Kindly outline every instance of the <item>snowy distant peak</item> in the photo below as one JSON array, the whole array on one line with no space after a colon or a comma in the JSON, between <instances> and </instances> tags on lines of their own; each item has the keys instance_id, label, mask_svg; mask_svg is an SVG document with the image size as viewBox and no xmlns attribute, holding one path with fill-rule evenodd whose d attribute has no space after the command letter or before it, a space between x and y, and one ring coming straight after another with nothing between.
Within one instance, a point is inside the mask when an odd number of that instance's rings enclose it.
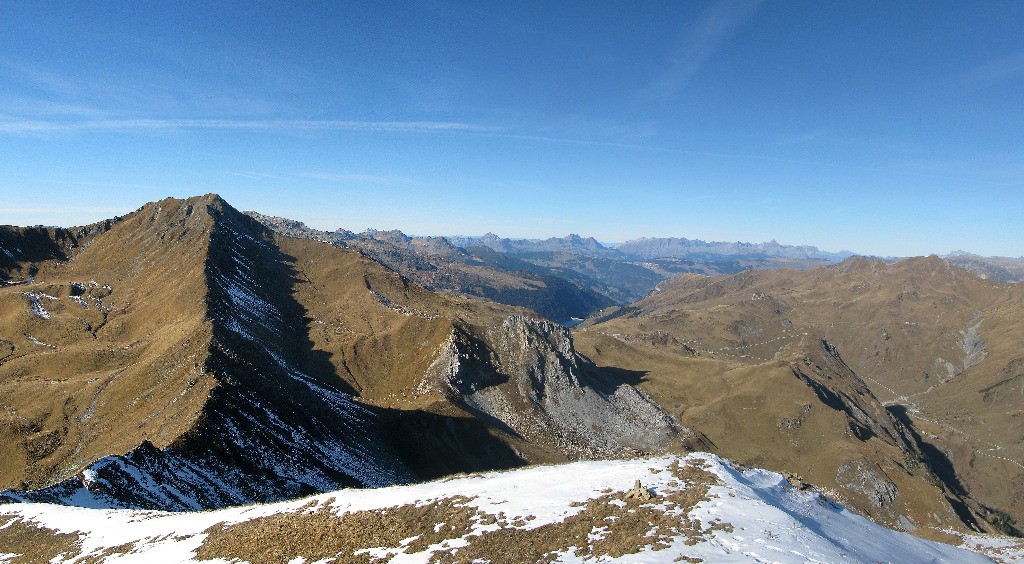
<instances>
[{"instance_id":1,"label":"snowy distant peak","mask_svg":"<svg viewBox=\"0 0 1024 564\"><path fill-rule=\"evenodd\" d=\"M644 259L661 258L682 258L694 255L712 255L735 256L763 255L776 258L807 259L838 261L853 255L851 251L828 252L809 245L783 245L774 240L763 243L725 242L708 242L697 239L692 240L684 238L645 238L620 243L614 248L629 255Z\"/></svg>"},{"instance_id":2,"label":"snowy distant peak","mask_svg":"<svg viewBox=\"0 0 1024 564\"><path fill-rule=\"evenodd\" d=\"M628 241L609 247L593 238L572 234L559 238L537 239L516 239L502 238L490 232L480 237L464 236L448 237L453 244L464 247L479 245L487 246L499 252L515 254L542 252L557 252L622 260L645 260L663 258L707 258L711 257L776 258L831 261L836 262L853 255L850 251L829 252L807 245L783 245L774 240L765 243L709 242L697 239L675 238L642 238Z\"/></svg>"},{"instance_id":3,"label":"snowy distant peak","mask_svg":"<svg viewBox=\"0 0 1024 564\"><path fill-rule=\"evenodd\" d=\"M515 255L519 254L539 252L551 252L590 256L618 257L619 253L602 244L592 237L582 237L576 234L570 234L563 237L553 237L546 239L516 239L504 238L489 232L482 236L452 236L447 238L452 244L462 247L485 246L499 252Z\"/></svg>"}]
</instances>

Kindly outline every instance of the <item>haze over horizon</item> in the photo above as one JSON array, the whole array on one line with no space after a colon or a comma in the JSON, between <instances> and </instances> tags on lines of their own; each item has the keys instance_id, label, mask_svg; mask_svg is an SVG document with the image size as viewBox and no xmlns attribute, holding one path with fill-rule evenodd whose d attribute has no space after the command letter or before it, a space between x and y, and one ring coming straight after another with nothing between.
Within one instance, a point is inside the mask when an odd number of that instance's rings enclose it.
<instances>
[{"instance_id":1,"label":"haze over horizon","mask_svg":"<svg viewBox=\"0 0 1024 564\"><path fill-rule=\"evenodd\" d=\"M127 213L149 201L216 192L237 208L296 219L318 229L396 229L419 235L496 234L516 238L545 238L573 233L615 243L646 236L792 244L886 256L945 254L958 249L983 255L1022 256L1024 196L1024 45L1024 4L1018 2L855 4L729 2L584 4L444 2L424 0L387 8L376 5L263 5L247 10L219 2L187 2L170 5L10 3L0 7L0 151L0 224L80 225Z\"/></svg>"}]
</instances>

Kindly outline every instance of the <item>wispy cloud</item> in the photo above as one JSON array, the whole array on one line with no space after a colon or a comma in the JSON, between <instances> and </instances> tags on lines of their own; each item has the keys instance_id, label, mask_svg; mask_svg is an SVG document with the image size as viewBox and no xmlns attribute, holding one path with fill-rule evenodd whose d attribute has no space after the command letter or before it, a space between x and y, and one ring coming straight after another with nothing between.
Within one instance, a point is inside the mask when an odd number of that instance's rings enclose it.
<instances>
[{"instance_id":1,"label":"wispy cloud","mask_svg":"<svg viewBox=\"0 0 1024 564\"><path fill-rule=\"evenodd\" d=\"M18 120L18 116L30 115L35 116L72 116L84 119L95 119L108 118L111 114L105 110L90 105L27 97L7 96L0 98L0 107L4 107L5 113L0 120Z\"/></svg>"},{"instance_id":2,"label":"wispy cloud","mask_svg":"<svg viewBox=\"0 0 1024 564\"><path fill-rule=\"evenodd\" d=\"M332 182L358 183L381 184L389 182L391 178L383 176L359 173L342 173L320 172L303 172L295 174L297 176L317 180Z\"/></svg>"},{"instance_id":3,"label":"wispy cloud","mask_svg":"<svg viewBox=\"0 0 1024 564\"><path fill-rule=\"evenodd\" d=\"M991 60L978 66L963 74L960 78L961 83L978 87L983 87L1024 74L1024 52L1016 52L997 59Z\"/></svg>"},{"instance_id":4,"label":"wispy cloud","mask_svg":"<svg viewBox=\"0 0 1024 564\"><path fill-rule=\"evenodd\" d=\"M246 120L224 119L103 119L99 120L14 120L0 121L0 133L17 134L48 134L74 132L107 131L121 132L199 129L275 130L318 130L368 132L471 132L497 131L496 127L459 122L421 121L364 121L342 120Z\"/></svg>"},{"instance_id":5,"label":"wispy cloud","mask_svg":"<svg viewBox=\"0 0 1024 564\"><path fill-rule=\"evenodd\" d=\"M824 134L824 130L816 130L800 134L790 136L782 137L773 141L768 144L770 146L780 147L805 144L820 139Z\"/></svg>"},{"instance_id":6,"label":"wispy cloud","mask_svg":"<svg viewBox=\"0 0 1024 564\"><path fill-rule=\"evenodd\" d=\"M77 94L81 92L81 87L73 81L61 75L39 67L0 57L0 74L5 74L17 76L19 82L30 83L56 94Z\"/></svg>"},{"instance_id":7,"label":"wispy cloud","mask_svg":"<svg viewBox=\"0 0 1024 564\"><path fill-rule=\"evenodd\" d=\"M275 180L293 182L294 178L289 178L282 176L267 173L249 172L230 172L231 175L252 179L261 180Z\"/></svg>"},{"instance_id":8,"label":"wispy cloud","mask_svg":"<svg viewBox=\"0 0 1024 564\"><path fill-rule=\"evenodd\" d=\"M828 165L831 163L754 154L728 153L693 150L670 147L608 141L589 140L565 137L559 137L525 134L494 132L474 132L470 131L469 134L491 137L566 144L613 148L706 157L710 157L730 159L741 159L811 165Z\"/></svg>"},{"instance_id":9,"label":"wispy cloud","mask_svg":"<svg viewBox=\"0 0 1024 564\"><path fill-rule=\"evenodd\" d=\"M166 188L160 185L133 183L90 181L64 180L48 180L47 182L63 185L91 187L118 189L162 190Z\"/></svg>"},{"instance_id":10,"label":"wispy cloud","mask_svg":"<svg viewBox=\"0 0 1024 564\"><path fill-rule=\"evenodd\" d=\"M668 58L666 69L639 93L639 100L644 101L667 98L679 92L692 77L700 71L711 58L736 31L754 15L760 4L760 0L720 0L706 8L696 20L685 31L680 42Z\"/></svg>"}]
</instances>

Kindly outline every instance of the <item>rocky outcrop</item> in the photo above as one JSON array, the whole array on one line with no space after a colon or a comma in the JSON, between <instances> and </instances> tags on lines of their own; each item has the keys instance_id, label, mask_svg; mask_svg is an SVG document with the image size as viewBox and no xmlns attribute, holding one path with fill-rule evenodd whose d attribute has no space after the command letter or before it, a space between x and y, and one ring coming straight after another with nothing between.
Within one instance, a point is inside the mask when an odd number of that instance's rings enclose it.
<instances>
[{"instance_id":1,"label":"rocky outcrop","mask_svg":"<svg viewBox=\"0 0 1024 564\"><path fill-rule=\"evenodd\" d=\"M514 314L488 333L486 342L471 339L465 332L454 331L425 378L420 390L436 389L454 397L472 411L499 423L502 427L530 440L544 442L553 440L567 457L573 459L659 452L699 439L693 432L680 426L638 389L596 368L574 350L570 333L558 324Z\"/></svg>"},{"instance_id":2,"label":"rocky outcrop","mask_svg":"<svg viewBox=\"0 0 1024 564\"><path fill-rule=\"evenodd\" d=\"M866 385L844 361L835 345L822 339L816 347L809 347L802 362L792 364L794 375L815 391L820 401L833 409L845 412L849 420L849 428L852 435L863 441L876 435L892 445L911 452L915 450L914 442L901 423L890 415Z\"/></svg>"},{"instance_id":3,"label":"rocky outcrop","mask_svg":"<svg viewBox=\"0 0 1024 564\"><path fill-rule=\"evenodd\" d=\"M887 477L882 469L875 463L867 461L859 460L846 462L838 469L835 479L837 484L868 499L877 508L891 510L892 505L899 495L899 491L895 484Z\"/></svg>"}]
</instances>

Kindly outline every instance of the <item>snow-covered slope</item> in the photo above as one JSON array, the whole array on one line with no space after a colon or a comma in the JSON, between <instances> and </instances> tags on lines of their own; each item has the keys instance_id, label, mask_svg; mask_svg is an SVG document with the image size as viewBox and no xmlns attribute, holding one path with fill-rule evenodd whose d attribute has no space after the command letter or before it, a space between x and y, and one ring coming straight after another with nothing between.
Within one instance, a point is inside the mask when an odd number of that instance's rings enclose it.
<instances>
[{"instance_id":1,"label":"snow-covered slope","mask_svg":"<svg viewBox=\"0 0 1024 564\"><path fill-rule=\"evenodd\" d=\"M293 501L196 513L90 509L41 504L0 505L0 563L25 555L29 561L74 561L90 555L113 562L200 561L307 562L324 560L417 562L482 561L767 562L989 562L980 554L888 530L839 506L815 492L797 490L779 474L757 469L739 469L715 455L697 453L682 457L586 462L475 475L421 484L369 490L344 490ZM1005 540L972 539L972 545L1005 546Z\"/></svg>"}]
</instances>

